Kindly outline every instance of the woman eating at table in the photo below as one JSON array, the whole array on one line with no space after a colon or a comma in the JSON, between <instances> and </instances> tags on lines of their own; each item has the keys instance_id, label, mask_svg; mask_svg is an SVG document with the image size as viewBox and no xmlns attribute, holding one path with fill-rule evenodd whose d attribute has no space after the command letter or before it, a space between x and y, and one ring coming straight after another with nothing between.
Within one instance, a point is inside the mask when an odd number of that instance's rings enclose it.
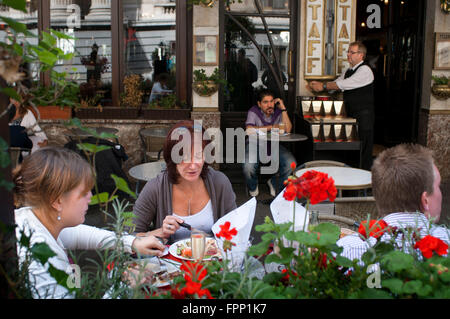
<instances>
[{"instance_id":1,"label":"woman eating at table","mask_svg":"<svg viewBox=\"0 0 450 319\"><path fill-rule=\"evenodd\" d=\"M30 280L34 287L33 298L73 298L74 294L69 292L52 277L48 271L49 262L56 268L69 274L73 272L65 249L104 249L113 247L117 242L115 233L83 224L90 200L92 196L91 190L94 184L94 178L91 168L87 162L74 152L65 148L49 147L44 147L26 157L22 163L13 172L13 179L15 184L14 193L16 204L20 208L15 210L16 233L19 243L23 231L27 236L31 236L30 247L37 243L46 243L56 255L43 265L35 259L29 264L28 269ZM125 251L129 253L135 251L141 254L161 256L165 247L153 236L139 238L125 234L121 238ZM23 264L26 260L26 247L18 247L19 262Z\"/></svg>"},{"instance_id":2,"label":"woman eating at table","mask_svg":"<svg viewBox=\"0 0 450 319\"><path fill-rule=\"evenodd\" d=\"M203 127L194 125L194 121L189 120L180 122L173 126L169 132L164 145L163 153L167 168L156 177L146 183L134 206L136 232L142 235L153 235L167 239L173 242L189 237L191 232L187 229L179 226L184 222L207 233L211 233L211 228L218 219L236 208L236 197L231 184L226 175L209 167L205 159L204 149L211 141L203 139L204 131ZM179 147L183 144L187 147Z\"/></svg>"}]
</instances>

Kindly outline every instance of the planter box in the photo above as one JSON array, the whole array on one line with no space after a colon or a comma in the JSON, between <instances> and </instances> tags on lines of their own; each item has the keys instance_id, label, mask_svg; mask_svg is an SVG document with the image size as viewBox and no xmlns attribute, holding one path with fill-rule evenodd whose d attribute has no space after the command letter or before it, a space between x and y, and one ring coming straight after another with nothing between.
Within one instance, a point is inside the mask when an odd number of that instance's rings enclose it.
<instances>
[{"instance_id":1,"label":"planter box","mask_svg":"<svg viewBox=\"0 0 450 319\"><path fill-rule=\"evenodd\" d=\"M96 107L79 108L74 111L74 117L81 119L134 119L138 118L138 108L114 107L102 107L101 109Z\"/></svg>"},{"instance_id":2,"label":"planter box","mask_svg":"<svg viewBox=\"0 0 450 319\"><path fill-rule=\"evenodd\" d=\"M72 118L72 107L68 106L37 106L38 110L40 114L40 119L68 119Z\"/></svg>"},{"instance_id":3,"label":"planter box","mask_svg":"<svg viewBox=\"0 0 450 319\"><path fill-rule=\"evenodd\" d=\"M162 120L179 120L190 119L190 115L191 111L190 109L164 109L160 108L162 109L142 109L141 112L141 117L145 119Z\"/></svg>"}]
</instances>

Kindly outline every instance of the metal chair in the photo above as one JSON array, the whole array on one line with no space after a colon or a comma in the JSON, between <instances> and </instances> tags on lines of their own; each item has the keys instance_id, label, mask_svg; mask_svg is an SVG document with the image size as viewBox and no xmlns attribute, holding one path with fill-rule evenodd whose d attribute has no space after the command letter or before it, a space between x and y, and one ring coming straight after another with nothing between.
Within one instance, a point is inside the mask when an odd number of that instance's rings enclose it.
<instances>
[{"instance_id":1,"label":"metal chair","mask_svg":"<svg viewBox=\"0 0 450 319\"><path fill-rule=\"evenodd\" d=\"M366 197L339 197L335 199L334 206L335 204L334 214L338 216L349 218L353 219L357 221L366 220L369 213L372 220L378 218L378 212L376 206L375 198L372 196L368 196Z\"/></svg>"},{"instance_id":2,"label":"metal chair","mask_svg":"<svg viewBox=\"0 0 450 319\"><path fill-rule=\"evenodd\" d=\"M144 128L139 130L139 135L144 146L145 150L142 163L145 163L153 161L158 161L161 159L161 155L163 150L164 143L167 135L171 127L152 127L150 128Z\"/></svg>"},{"instance_id":3,"label":"metal chair","mask_svg":"<svg viewBox=\"0 0 450 319\"><path fill-rule=\"evenodd\" d=\"M328 160L317 160L313 161L310 161L305 163L299 167L299 169L306 168L318 167L329 166L333 166L344 167L349 166L346 164L341 162Z\"/></svg>"},{"instance_id":4,"label":"metal chair","mask_svg":"<svg viewBox=\"0 0 450 319\"><path fill-rule=\"evenodd\" d=\"M139 193L139 185L141 180L146 182L154 178L161 172L166 168L166 163L163 161L159 161L155 162L151 162L137 165L129 169L129 175L137 180L136 187L136 195L140 194Z\"/></svg>"},{"instance_id":5,"label":"metal chair","mask_svg":"<svg viewBox=\"0 0 450 319\"><path fill-rule=\"evenodd\" d=\"M10 147L9 150L11 161L11 169L13 169L19 164L20 156L23 153L21 152L26 152L31 153L31 149L30 148L14 147Z\"/></svg>"}]
</instances>

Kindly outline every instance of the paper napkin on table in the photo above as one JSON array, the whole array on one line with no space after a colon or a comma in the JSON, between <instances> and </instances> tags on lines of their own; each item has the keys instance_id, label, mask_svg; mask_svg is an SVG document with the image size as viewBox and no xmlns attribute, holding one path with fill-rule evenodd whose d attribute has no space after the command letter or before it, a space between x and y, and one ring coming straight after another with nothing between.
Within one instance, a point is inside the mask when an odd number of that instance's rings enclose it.
<instances>
[{"instance_id":1,"label":"paper napkin on table","mask_svg":"<svg viewBox=\"0 0 450 319\"><path fill-rule=\"evenodd\" d=\"M239 207L235 209L219 219L212 227L212 231L218 240L216 234L220 232L220 225L222 225L229 220L230 223L230 229L236 228L237 232L237 236L236 234L231 241L238 246L244 245L248 245L248 241L250 236L254 219L257 202L254 197Z\"/></svg>"},{"instance_id":2,"label":"paper napkin on table","mask_svg":"<svg viewBox=\"0 0 450 319\"><path fill-rule=\"evenodd\" d=\"M273 201L270 205L270 209L273 217L274 222L277 224L281 224L289 222L293 222L293 213L294 201L287 201L283 196L285 189L283 189ZM299 231L303 230L303 225L305 221L305 214L307 214L306 210L298 201L295 205L295 230ZM307 229L309 221L309 216L306 216L306 224L305 229Z\"/></svg>"}]
</instances>

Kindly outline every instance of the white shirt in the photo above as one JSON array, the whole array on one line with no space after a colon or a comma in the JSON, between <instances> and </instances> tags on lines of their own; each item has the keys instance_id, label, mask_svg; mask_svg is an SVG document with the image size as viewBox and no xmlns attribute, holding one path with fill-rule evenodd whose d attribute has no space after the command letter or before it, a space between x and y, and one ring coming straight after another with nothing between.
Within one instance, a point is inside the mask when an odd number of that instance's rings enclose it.
<instances>
[{"instance_id":1,"label":"white shirt","mask_svg":"<svg viewBox=\"0 0 450 319\"><path fill-rule=\"evenodd\" d=\"M339 76L335 81L340 90L346 91L344 90L350 90L366 86L374 81L374 76L372 71L368 65L362 65L352 76L345 79L345 74L348 69ZM361 64L365 61L362 61L350 69L354 70Z\"/></svg>"},{"instance_id":2,"label":"white shirt","mask_svg":"<svg viewBox=\"0 0 450 319\"><path fill-rule=\"evenodd\" d=\"M152 88L151 94L149 100L149 102L161 97L161 96L166 93L170 93L174 92L172 90L168 90L166 86L162 86L160 82L155 82Z\"/></svg>"},{"instance_id":3,"label":"white shirt","mask_svg":"<svg viewBox=\"0 0 450 319\"><path fill-rule=\"evenodd\" d=\"M193 215L187 216L180 216L174 213L173 215L184 220L188 224L197 229L201 230L206 233L211 233L211 229L214 223L213 213L211 201L210 199L201 211ZM181 227L174 233L174 242L182 239L189 238L191 233L187 228Z\"/></svg>"},{"instance_id":4,"label":"white shirt","mask_svg":"<svg viewBox=\"0 0 450 319\"><path fill-rule=\"evenodd\" d=\"M43 266L38 260L33 260L29 266L29 277L30 283L34 290L32 293L34 298L56 299L67 298L75 298L74 293L69 293L66 288L58 284L48 271L49 262L56 268L69 274L73 273L71 268L66 249L104 249L114 246L116 237L113 232L85 225L79 225L75 227L66 228L62 230L57 240L53 237L47 229L34 214L30 207L24 207L19 209L15 210L15 221L17 225L16 232L16 237L19 244L22 229L27 236L31 235L30 248L37 243L46 243L56 255L49 259L47 263ZM126 253L132 253L131 246L135 238L134 236L124 235L122 239ZM21 247L18 243L17 249L20 264L24 263L27 251L25 247Z\"/></svg>"},{"instance_id":5,"label":"white shirt","mask_svg":"<svg viewBox=\"0 0 450 319\"><path fill-rule=\"evenodd\" d=\"M450 242L450 235L449 230L445 227L429 223L431 222L421 213L393 213L384 217L383 219L389 226L398 228L399 229L403 229L409 227L416 229L420 228L420 239L427 235L431 235L440 239L449 244ZM359 233L346 236L337 241L336 245L343 247L344 249L341 255L351 260L356 259L360 259L370 246L374 246L377 240L371 236L366 242L360 238ZM406 252L409 247L409 239L405 239L405 247L402 247L402 236L399 234L395 243ZM387 232L379 240L386 242L390 241L391 237Z\"/></svg>"}]
</instances>

